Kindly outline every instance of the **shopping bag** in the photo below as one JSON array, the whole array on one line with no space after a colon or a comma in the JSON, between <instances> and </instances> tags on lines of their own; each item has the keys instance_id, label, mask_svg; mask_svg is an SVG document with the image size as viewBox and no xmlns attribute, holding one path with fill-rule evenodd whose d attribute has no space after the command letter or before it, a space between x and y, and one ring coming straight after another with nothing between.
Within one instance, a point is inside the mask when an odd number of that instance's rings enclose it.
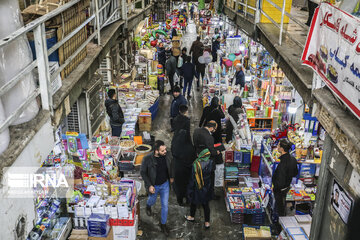
<instances>
[{"instance_id":1,"label":"shopping bag","mask_svg":"<svg viewBox=\"0 0 360 240\"><path fill-rule=\"evenodd\" d=\"M173 78L174 82L175 85L179 83L180 81L180 75L179 77L178 73L175 73Z\"/></svg>"}]
</instances>

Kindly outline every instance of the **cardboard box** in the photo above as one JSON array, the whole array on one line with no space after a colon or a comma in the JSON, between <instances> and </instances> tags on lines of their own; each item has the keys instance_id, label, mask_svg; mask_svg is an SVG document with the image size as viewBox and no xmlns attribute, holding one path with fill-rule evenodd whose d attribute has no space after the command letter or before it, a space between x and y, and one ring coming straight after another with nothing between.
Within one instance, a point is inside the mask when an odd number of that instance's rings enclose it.
<instances>
[{"instance_id":1,"label":"cardboard box","mask_svg":"<svg viewBox=\"0 0 360 240\"><path fill-rule=\"evenodd\" d=\"M67 239L72 240L88 240L88 234L87 229L73 229L69 238Z\"/></svg>"},{"instance_id":2,"label":"cardboard box","mask_svg":"<svg viewBox=\"0 0 360 240\"><path fill-rule=\"evenodd\" d=\"M113 240L135 240L137 235L138 227L138 218L136 218L135 224L132 226L113 226Z\"/></svg>"},{"instance_id":3,"label":"cardboard box","mask_svg":"<svg viewBox=\"0 0 360 240\"><path fill-rule=\"evenodd\" d=\"M113 229L111 228L107 236L108 237L89 237L88 240L113 240L114 238Z\"/></svg>"}]
</instances>

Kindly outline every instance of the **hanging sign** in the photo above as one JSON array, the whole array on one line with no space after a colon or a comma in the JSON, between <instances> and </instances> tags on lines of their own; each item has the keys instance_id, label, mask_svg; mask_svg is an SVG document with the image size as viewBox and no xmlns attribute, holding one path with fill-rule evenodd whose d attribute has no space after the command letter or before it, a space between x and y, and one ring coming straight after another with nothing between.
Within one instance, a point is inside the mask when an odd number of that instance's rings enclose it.
<instances>
[{"instance_id":1,"label":"hanging sign","mask_svg":"<svg viewBox=\"0 0 360 240\"><path fill-rule=\"evenodd\" d=\"M328 3L323 3L316 9L307 39L302 57L303 64L311 67L314 71L318 73L321 78L326 84L347 106L360 120L360 39L359 35L360 31L360 19L357 18L337 8Z\"/></svg>"},{"instance_id":2,"label":"hanging sign","mask_svg":"<svg viewBox=\"0 0 360 240\"><path fill-rule=\"evenodd\" d=\"M343 188L334 180L333 185L331 199L331 203L336 212L337 212L346 225L347 224L349 216L351 212L353 204L353 200Z\"/></svg>"}]
</instances>

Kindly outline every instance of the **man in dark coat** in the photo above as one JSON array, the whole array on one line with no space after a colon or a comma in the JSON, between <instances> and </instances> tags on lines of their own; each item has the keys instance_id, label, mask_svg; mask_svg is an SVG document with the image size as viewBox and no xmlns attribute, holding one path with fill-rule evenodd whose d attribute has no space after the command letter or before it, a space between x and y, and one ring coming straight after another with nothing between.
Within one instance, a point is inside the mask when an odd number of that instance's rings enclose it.
<instances>
[{"instance_id":1,"label":"man in dark coat","mask_svg":"<svg viewBox=\"0 0 360 240\"><path fill-rule=\"evenodd\" d=\"M151 217L152 213L151 207L155 204L157 199L157 195L160 194L161 204L161 229L167 237L169 235L169 231L166 225L168 212L168 202L169 196L170 186L173 182L173 169L172 162L169 155L167 154L166 147L163 141L157 140L154 145L154 152L148 155L143 159L140 171L141 176L144 181L145 187L149 196L146 207L146 214Z\"/></svg>"},{"instance_id":2,"label":"man in dark coat","mask_svg":"<svg viewBox=\"0 0 360 240\"><path fill-rule=\"evenodd\" d=\"M187 89L187 97L191 99L191 95L190 95L192 84L194 77L198 77L194 64L193 65L190 61L190 57L188 55L185 62L181 68L181 72L183 77L184 77L184 82L183 95L185 96Z\"/></svg>"},{"instance_id":3,"label":"man in dark coat","mask_svg":"<svg viewBox=\"0 0 360 240\"><path fill-rule=\"evenodd\" d=\"M186 192L188 183L191 176L191 170L192 164L195 159L195 151L193 146L191 137L190 132L190 118L187 116L188 108L186 105L182 105L178 108L180 113L174 120L173 127L174 125L174 134L171 145L171 149L173 157L174 167L174 187L177 198L178 203L180 206L184 206L183 200L186 196Z\"/></svg>"},{"instance_id":4,"label":"man in dark coat","mask_svg":"<svg viewBox=\"0 0 360 240\"><path fill-rule=\"evenodd\" d=\"M273 189L275 200L276 209L279 216L286 216L286 195L290 189L290 185L293 177L295 177L298 173L297 162L295 158L289 154L292 144L286 139L281 139L278 145L278 150L281 154L280 158L280 162L274 172L272 177Z\"/></svg>"},{"instance_id":5,"label":"man in dark coat","mask_svg":"<svg viewBox=\"0 0 360 240\"><path fill-rule=\"evenodd\" d=\"M176 117L179 113L179 107L182 105L187 105L187 101L183 95L181 95L181 90L179 86L175 86L174 89L173 93L174 99L172 100L170 112L170 122L172 130L173 130L173 122Z\"/></svg>"},{"instance_id":6,"label":"man in dark coat","mask_svg":"<svg viewBox=\"0 0 360 240\"><path fill-rule=\"evenodd\" d=\"M177 70L177 60L173 54L173 52L168 60L167 60L165 68L166 68L166 74L169 80L171 89L170 90L169 94L173 92L174 88L174 75Z\"/></svg>"},{"instance_id":7,"label":"man in dark coat","mask_svg":"<svg viewBox=\"0 0 360 240\"><path fill-rule=\"evenodd\" d=\"M112 136L115 136L120 137L122 130L122 125L125 121L124 120L124 116L121 108L119 104L117 99L117 95L115 89L109 89L108 92L108 97L109 97L105 102L106 111L110 118L110 123L112 131Z\"/></svg>"},{"instance_id":8,"label":"man in dark coat","mask_svg":"<svg viewBox=\"0 0 360 240\"><path fill-rule=\"evenodd\" d=\"M235 85L240 85L242 89L243 88L245 87L245 76L242 65L240 64L242 63L238 63L235 68L236 68L235 79Z\"/></svg>"},{"instance_id":9,"label":"man in dark coat","mask_svg":"<svg viewBox=\"0 0 360 240\"><path fill-rule=\"evenodd\" d=\"M159 65L160 63L163 67L163 69L165 69L166 59L166 52L164 46L165 45L161 42L160 44L159 42L158 53L158 59Z\"/></svg>"},{"instance_id":10,"label":"man in dark coat","mask_svg":"<svg viewBox=\"0 0 360 240\"><path fill-rule=\"evenodd\" d=\"M199 35L196 40L196 41L193 42L191 47L190 50L190 55L192 55L192 61L195 66L199 63L198 60L199 57L203 55L204 46L202 42L199 40L201 39Z\"/></svg>"},{"instance_id":11,"label":"man in dark coat","mask_svg":"<svg viewBox=\"0 0 360 240\"><path fill-rule=\"evenodd\" d=\"M219 36L218 36L217 35L216 40L213 41L212 46L212 54L213 60L211 61L216 62L217 60L217 52L220 48L221 37Z\"/></svg>"}]
</instances>

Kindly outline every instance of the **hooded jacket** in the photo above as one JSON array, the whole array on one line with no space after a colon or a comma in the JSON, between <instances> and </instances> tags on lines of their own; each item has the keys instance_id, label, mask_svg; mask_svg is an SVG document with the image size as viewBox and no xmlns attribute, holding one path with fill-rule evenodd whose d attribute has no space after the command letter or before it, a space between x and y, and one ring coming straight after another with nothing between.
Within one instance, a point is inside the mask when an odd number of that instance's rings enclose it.
<instances>
[{"instance_id":1,"label":"hooded jacket","mask_svg":"<svg viewBox=\"0 0 360 240\"><path fill-rule=\"evenodd\" d=\"M187 105L187 101L184 96L180 94L180 95L172 100L170 112L170 116L171 118L175 118L179 113L179 106L182 105Z\"/></svg>"},{"instance_id":2,"label":"hooded jacket","mask_svg":"<svg viewBox=\"0 0 360 240\"><path fill-rule=\"evenodd\" d=\"M123 112L117 100L111 99L107 99L105 102L106 111L110 118L110 125L113 126L122 126L122 125L124 122L124 117Z\"/></svg>"}]
</instances>

